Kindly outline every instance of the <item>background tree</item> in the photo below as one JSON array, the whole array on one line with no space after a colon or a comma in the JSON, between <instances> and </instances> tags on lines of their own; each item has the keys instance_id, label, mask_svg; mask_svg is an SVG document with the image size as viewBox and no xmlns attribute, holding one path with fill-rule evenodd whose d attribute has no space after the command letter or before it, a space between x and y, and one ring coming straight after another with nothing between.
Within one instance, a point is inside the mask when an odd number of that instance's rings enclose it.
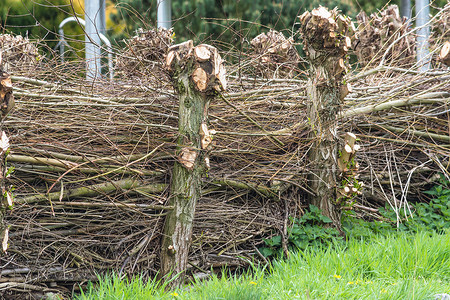
<instances>
[{"instance_id":1,"label":"background tree","mask_svg":"<svg viewBox=\"0 0 450 300\"><path fill-rule=\"evenodd\" d=\"M72 15L72 6L68 0L45 0L27 1L5 0L4 4L0 5L0 24L5 32L10 32L21 35L40 40L44 39L50 48L56 46L57 40L58 24L65 18ZM81 30L77 31L75 23L70 31L81 35ZM78 4L73 7L79 8Z\"/></svg>"},{"instance_id":2,"label":"background tree","mask_svg":"<svg viewBox=\"0 0 450 300\"><path fill-rule=\"evenodd\" d=\"M363 10L369 14L383 8L387 3L380 0L329 0L323 1L287 0L172 0L173 27L177 37L176 43L191 39L195 42L218 41L232 45L238 45L241 41L246 42L268 28L280 31L292 29L297 15L316 7L320 4L331 9L337 6L344 14L354 18L359 11ZM50 47L54 47L57 42L57 29L60 22L74 12L83 17L84 0L36 0L32 1L12 0L3 0L0 6L0 24L3 30L41 40L45 39L45 43ZM123 39L134 35L136 28L154 27L156 23L157 0L107 0L107 35L118 44ZM65 30L72 38L80 40L79 44L72 45L82 50L84 38L82 30L75 24L68 24ZM434 2L434 6L441 7L445 4L447 0L439 0ZM400 0L396 0L389 3L400 5Z\"/></svg>"},{"instance_id":3,"label":"background tree","mask_svg":"<svg viewBox=\"0 0 450 300\"><path fill-rule=\"evenodd\" d=\"M278 30L284 30L292 28L296 16L306 10L322 4L332 8L338 6L345 14L356 15L358 11L357 6L350 0L339 1L335 0L321 1L317 0L309 1L304 0L300 1L291 0L283 1L261 0L172 0L172 14L174 30L180 41L191 39L197 42L203 42L211 40L218 40L229 43L235 43L238 37L249 40L257 35L266 27ZM123 19L127 25L124 35L133 35L136 28L142 27L155 26L156 22L157 0L113 0L117 5L117 14L111 18L116 21Z\"/></svg>"},{"instance_id":4,"label":"background tree","mask_svg":"<svg viewBox=\"0 0 450 300\"><path fill-rule=\"evenodd\" d=\"M54 48L58 41L58 29L60 22L66 18L77 14L80 18L84 18L84 0L36 0L32 1L10 0L3 0L0 6L0 25L3 33L10 33L19 34L36 40L43 41L50 48ZM69 23L64 28L68 42L74 48L80 50L80 55L84 46L84 33L77 23ZM106 8L108 35L114 35L124 30L124 24L120 22L115 23L108 16L117 15L117 10L111 0L106 0Z\"/></svg>"}]
</instances>

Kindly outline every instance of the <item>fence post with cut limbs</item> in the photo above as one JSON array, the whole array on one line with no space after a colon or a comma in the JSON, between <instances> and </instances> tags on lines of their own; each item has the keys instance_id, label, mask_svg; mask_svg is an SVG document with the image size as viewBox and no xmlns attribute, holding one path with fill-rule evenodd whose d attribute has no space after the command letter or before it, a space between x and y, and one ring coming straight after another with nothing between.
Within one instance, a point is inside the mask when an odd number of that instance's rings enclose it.
<instances>
[{"instance_id":1,"label":"fence post with cut limbs","mask_svg":"<svg viewBox=\"0 0 450 300\"><path fill-rule=\"evenodd\" d=\"M339 144L338 129L338 114L341 109L341 104L351 87L345 83L344 76L348 71L347 53L352 44L351 37L356 29L349 18L340 14L336 8L331 11L321 6L311 11L304 12L299 18L301 23L300 32L303 42L304 50L310 65L309 78L307 88L308 100L307 111L308 119L311 129L312 146L308 153L309 164L311 172L308 179L310 188L315 195L310 197L311 203L321 209L322 213L332 220L334 227L340 230L341 209L338 199L339 180L338 151Z\"/></svg>"},{"instance_id":2,"label":"fence post with cut limbs","mask_svg":"<svg viewBox=\"0 0 450 300\"><path fill-rule=\"evenodd\" d=\"M186 270L187 262L191 240L194 214L197 201L201 194L201 177L209 166L208 150L211 146L212 132L207 127L207 114L210 101L219 93L226 89L225 69L221 58L216 48L204 44L193 47L193 41L188 41L169 48L165 63L173 82L174 87L179 97L179 128L176 155L177 159L174 165L171 183L171 194L168 205L175 207L166 217L164 226L161 253L161 276L166 276L165 280L171 280L170 286L174 287L182 283L184 271Z\"/></svg>"},{"instance_id":3,"label":"fence post with cut limbs","mask_svg":"<svg viewBox=\"0 0 450 300\"><path fill-rule=\"evenodd\" d=\"M8 227L5 223L4 218L7 210L12 208L13 204L13 197L11 192L7 186L7 178L9 174L9 171L6 165L6 157L9 151L9 140L3 128L3 120L4 118L14 106L14 98L12 92L12 84L10 75L2 69L2 55L0 51L0 108L2 116L1 115L0 136L0 188L2 195L0 199L0 240L2 244L2 249L0 253L7 251L8 245Z\"/></svg>"}]
</instances>

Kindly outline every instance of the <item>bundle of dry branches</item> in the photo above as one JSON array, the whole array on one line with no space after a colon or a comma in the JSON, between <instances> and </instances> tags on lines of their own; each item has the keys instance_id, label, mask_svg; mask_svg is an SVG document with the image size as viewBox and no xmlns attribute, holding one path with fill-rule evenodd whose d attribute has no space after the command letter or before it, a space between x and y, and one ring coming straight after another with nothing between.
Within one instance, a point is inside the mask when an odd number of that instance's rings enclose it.
<instances>
[{"instance_id":1,"label":"bundle of dry branches","mask_svg":"<svg viewBox=\"0 0 450 300\"><path fill-rule=\"evenodd\" d=\"M292 78L298 70L298 64L300 60L300 57L295 47L293 38L286 39L283 33L273 30L266 33L262 33L251 40L252 51L251 55L257 59L258 63L255 67L258 75L267 78Z\"/></svg>"},{"instance_id":2,"label":"bundle of dry branches","mask_svg":"<svg viewBox=\"0 0 450 300\"><path fill-rule=\"evenodd\" d=\"M413 65L415 61L415 36L407 33L411 30L409 21L405 18L400 17L399 10L397 5L390 5L384 10L377 14L371 14L369 18L364 11L360 12L357 16L358 25L357 32L359 38L359 42L355 48L355 52L358 58L358 62L363 66L374 66L378 64L384 55L386 58L386 62L393 66L407 67ZM390 45L395 42L395 47L389 48Z\"/></svg>"},{"instance_id":3,"label":"bundle of dry branches","mask_svg":"<svg viewBox=\"0 0 450 300\"><path fill-rule=\"evenodd\" d=\"M172 29L165 29L163 28L144 30L140 27L137 31L135 36L125 42L126 46L125 50L117 57L115 67L117 74L124 79L148 78L157 83L158 78L157 77L161 75L162 64L168 48L172 45L174 36Z\"/></svg>"},{"instance_id":4,"label":"bundle of dry branches","mask_svg":"<svg viewBox=\"0 0 450 300\"><path fill-rule=\"evenodd\" d=\"M30 69L34 70L39 64L43 57L39 53L37 46L26 37L23 37L19 35L15 36L11 34L0 34L0 48L2 53L3 59L3 67L4 71L12 73L13 72L22 72L26 69Z\"/></svg>"},{"instance_id":5,"label":"bundle of dry branches","mask_svg":"<svg viewBox=\"0 0 450 300\"><path fill-rule=\"evenodd\" d=\"M434 53L433 58L439 62L441 62L448 66L450 65L450 2L443 7L438 12L437 18L433 18L431 26L432 32L430 39L431 51ZM437 55L439 52L439 56Z\"/></svg>"},{"instance_id":6,"label":"bundle of dry branches","mask_svg":"<svg viewBox=\"0 0 450 300\"><path fill-rule=\"evenodd\" d=\"M444 7L440 9L440 14L438 18L434 19L434 21L432 24L432 34L433 32L432 40L436 39L440 40L437 42L440 42L445 41L450 39L450 3L447 3Z\"/></svg>"}]
</instances>

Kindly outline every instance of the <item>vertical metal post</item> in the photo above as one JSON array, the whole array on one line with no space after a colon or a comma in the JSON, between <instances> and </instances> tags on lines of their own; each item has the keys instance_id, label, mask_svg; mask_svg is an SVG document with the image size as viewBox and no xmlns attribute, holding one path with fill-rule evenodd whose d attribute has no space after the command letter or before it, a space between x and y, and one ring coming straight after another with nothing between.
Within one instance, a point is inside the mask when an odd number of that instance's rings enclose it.
<instances>
[{"instance_id":1,"label":"vertical metal post","mask_svg":"<svg viewBox=\"0 0 450 300\"><path fill-rule=\"evenodd\" d=\"M417 61L422 72L428 71L430 68L430 63L429 44L428 40L430 35L430 28L429 24L430 16L429 18L430 11L429 0L416 0L416 27L421 27L417 32L417 39L416 43L417 53Z\"/></svg>"},{"instance_id":2,"label":"vertical metal post","mask_svg":"<svg viewBox=\"0 0 450 300\"><path fill-rule=\"evenodd\" d=\"M99 13L100 19L100 25L99 32L104 35L106 35L106 0L99 0L100 2L100 9Z\"/></svg>"},{"instance_id":3,"label":"vertical metal post","mask_svg":"<svg viewBox=\"0 0 450 300\"><path fill-rule=\"evenodd\" d=\"M410 19L412 15L411 6L411 0L401 0L401 13L402 17L408 17L406 18Z\"/></svg>"},{"instance_id":4,"label":"vertical metal post","mask_svg":"<svg viewBox=\"0 0 450 300\"><path fill-rule=\"evenodd\" d=\"M59 44L60 54L61 62L64 62L65 47L66 43L64 34L64 30L61 28L60 27L59 32L60 41Z\"/></svg>"},{"instance_id":5,"label":"vertical metal post","mask_svg":"<svg viewBox=\"0 0 450 300\"><path fill-rule=\"evenodd\" d=\"M157 0L157 26L158 28L163 27L161 28L169 29L171 26L171 0Z\"/></svg>"},{"instance_id":6,"label":"vertical metal post","mask_svg":"<svg viewBox=\"0 0 450 300\"><path fill-rule=\"evenodd\" d=\"M86 75L86 79L93 80L100 78L101 74L100 55L101 57L100 44L100 38L99 34L101 27L101 23L100 2L103 0L85 0L85 20L86 24L85 29L86 36L85 37L85 43Z\"/></svg>"}]
</instances>

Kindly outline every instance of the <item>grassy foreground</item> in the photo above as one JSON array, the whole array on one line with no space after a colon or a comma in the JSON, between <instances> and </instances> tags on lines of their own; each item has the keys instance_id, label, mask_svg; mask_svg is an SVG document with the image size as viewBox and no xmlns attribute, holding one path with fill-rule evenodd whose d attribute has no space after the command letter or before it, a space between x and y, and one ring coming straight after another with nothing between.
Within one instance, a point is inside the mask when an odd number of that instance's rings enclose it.
<instances>
[{"instance_id":1,"label":"grassy foreground","mask_svg":"<svg viewBox=\"0 0 450 300\"><path fill-rule=\"evenodd\" d=\"M325 249L312 249L292 255L288 261L274 262L270 270L257 269L251 274L235 277L214 277L210 280L192 284L188 289L166 292L154 282L144 283L140 280L122 281L114 277L104 278L95 288L91 287L76 299L235 299L243 300L248 299L433 299L435 294L450 293L450 231L443 235L433 233L395 234L385 237L374 237L368 242L353 239L344 244Z\"/></svg>"}]
</instances>

